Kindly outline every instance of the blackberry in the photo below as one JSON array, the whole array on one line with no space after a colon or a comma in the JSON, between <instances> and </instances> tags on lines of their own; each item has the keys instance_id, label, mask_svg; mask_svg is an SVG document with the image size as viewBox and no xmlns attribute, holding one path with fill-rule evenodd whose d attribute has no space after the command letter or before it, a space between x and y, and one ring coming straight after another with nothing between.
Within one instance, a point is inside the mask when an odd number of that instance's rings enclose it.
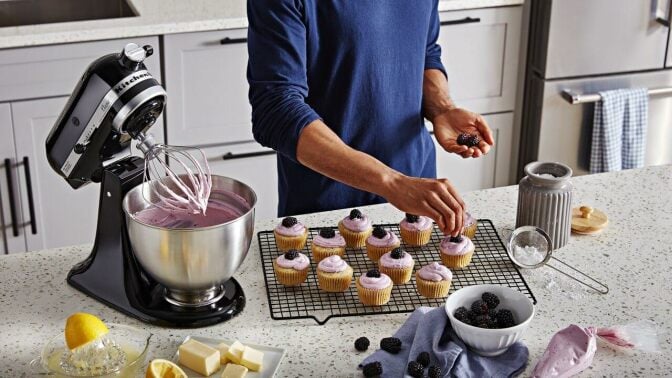
<instances>
[{"instance_id":1,"label":"blackberry","mask_svg":"<svg viewBox=\"0 0 672 378\"><path fill-rule=\"evenodd\" d=\"M476 300L478 301L473 302L471 306L471 310L477 315L483 315L488 314L489 309L487 304L485 301L481 300Z\"/></svg>"},{"instance_id":2,"label":"blackberry","mask_svg":"<svg viewBox=\"0 0 672 378\"><path fill-rule=\"evenodd\" d=\"M350 220L351 219L361 219L363 216L360 210L356 209L352 209L349 215Z\"/></svg>"},{"instance_id":3,"label":"blackberry","mask_svg":"<svg viewBox=\"0 0 672 378\"><path fill-rule=\"evenodd\" d=\"M319 231L319 235L324 238L331 239L329 238L334 238L336 234L334 229L330 228L323 228Z\"/></svg>"},{"instance_id":4,"label":"blackberry","mask_svg":"<svg viewBox=\"0 0 672 378\"><path fill-rule=\"evenodd\" d=\"M387 231L383 228L379 226L375 226L372 232L372 235L379 239L380 239L384 238L387 234Z\"/></svg>"},{"instance_id":5,"label":"blackberry","mask_svg":"<svg viewBox=\"0 0 672 378\"><path fill-rule=\"evenodd\" d=\"M420 363L423 367L425 367L429 366L430 362L430 356L428 352L421 352L416 358L416 362Z\"/></svg>"},{"instance_id":6,"label":"blackberry","mask_svg":"<svg viewBox=\"0 0 672 378\"><path fill-rule=\"evenodd\" d=\"M365 337L361 337L356 340L354 345L356 350L361 351L366 351L370 345L370 341Z\"/></svg>"},{"instance_id":7,"label":"blackberry","mask_svg":"<svg viewBox=\"0 0 672 378\"><path fill-rule=\"evenodd\" d=\"M494 294L489 292L486 292L482 294L481 299L487 304L489 309L494 309L499 305L500 301L498 297Z\"/></svg>"},{"instance_id":8,"label":"blackberry","mask_svg":"<svg viewBox=\"0 0 672 378\"><path fill-rule=\"evenodd\" d=\"M449 240L450 242L454 243L458 243L462 242L463 238L462 235L457 235L459 236L451 236Z\"/></svg>"},{"instance_id":9,"label":"blackberry","mask_svg":"<svg viewBox=\"0 0 672 378\"><path fill-rule=\"evenodd\" d=\"M457 309L454 313L454 317L458 320L465 323L469 323L470 319L469 320L470 316L469 310L462 306Z\"/></svg>"},{"instance_id":10,"label":"blackberry","mask_svg":"<svg viewBox=\"0 0 672 378\"><path fill-rule=\"evenodd\" d=\"M379 270L375 268L374 269L370 269L366 274L367 277L377 278L381 276L381 274Z\"/></svg>"},{"instance_id":11,"label":"blackberry","mask_svg":"<svg viewBox=\"0 0 672 378\"><path fill-rule=\"evenodd\" d=\"M419 363L415 361L410 361L407 366L407 372L411 377L418 378L422 378L424 375L424 367Z\"/></svg>"},{"instance_id":12,"label":"blackberry","mask_svg":"<svg viewBox=\"0 0 672 378\"><path fill-rule=\"evenodd\" d=\"M402 343L400 339L393 337L386 337L388 338L383 338L380 342L380 349L392 354L397 354L401 349Z\"/></svg>"},{"instance_id":13,"label":"blackberry","mask_svg":"<svg viewBox=\"0 0 672 378\"><path fill-rule=\"evenodd\" d=\"M363 373L365 377L377 377L382 375L383 371L382 365L379 361L374 361L363 366Z\"/></svg>"},{"instance_id":14,"label":"blackberry","mask_svg":"<svg viewBox=\"0 0 672 378\"><path fill-rule=\"evenodd\" d=\"M287 217L282 220L282 226L289 228L297 224L298 222L298 220L294 217Z\"/></svg>"},{"instance_id":15,"label":"blackberry","mask_svg":"<svg viewBox=\"0 0 672 378\"><path fill-rule=\"evenodd\" d=\"M288 260L292 260L298 257L299 256L299 252L296 250L290 250L286 252L285 251L284 258Z\"/></svg>"},{"instance_id":16,"label":"blackberry","mask_svg":"<svg viewBox=\"0 0 672 378\"><path fill-rule=\"evenodd\" d=\"M480 142L480 138L476 135L470 135L468 139L467 140L467 146L472 147L478 146L478 145Z\"/></svg>"},{"instance_id":17,"label":"blackberry","mask_svg":"<svg viewBox=\"0 0 672 378\"><path fill-rule=\"evenodd\" d=\"M428 378L441 378L441 376L442 372L440 367L438 366L430 366L428 370Z\"/></svg>"},{"instance_id":18,"label":"blackberry","mask_svg":"<svg viewBox=\"0 0 672 378\"><path fill-rule=\"evenodd\" d=\"M404 253L403 249L399 247L397 247L391 251L391 257L394 259L400 259L403 257Z\"/></svg>"},{"instance_id":19,"label":"blackberry","mask_svg":"<svg viewBox=\"0 0 672 378\"><path fill-rule=\"evenodd\" d=\"M501 309L497 312L496 317L497 325L501 328L506 328L511 327L516 325L513 315L511 311L506 309Z\"/></svg>"},{"instance_id":20,"label":"blackberry","mask_svg":"<svg viewBox=\"0 0 672 378\"><path fill-rule=\"evenodd\" d=\"M459 134L457 138L457 144L460 145L468 145L469 143L469 141L470 135L466 133L461 133L463 134Z\"/></svg>"},{"instance_id":21,"label":"blackberry","mask_svg":"<svg viewBox=\"0 0 672 378\"><path fill-rule=\"evenodd\" d=\"M417 215L406 213L406 219L408 223L414 223L418 221L419 220L419 216Z\"/></svg>"}]
</instances>

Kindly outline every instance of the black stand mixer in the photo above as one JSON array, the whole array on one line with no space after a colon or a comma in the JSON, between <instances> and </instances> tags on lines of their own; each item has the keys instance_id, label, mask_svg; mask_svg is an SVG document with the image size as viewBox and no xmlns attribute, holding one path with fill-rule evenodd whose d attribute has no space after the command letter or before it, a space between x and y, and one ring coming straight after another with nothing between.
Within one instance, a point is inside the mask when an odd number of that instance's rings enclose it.
<instances>
[{"instance_id":1,"label":"black stand mixer","mask_svg":"<svg viewBox=\"0 0 672 378\"><path fill-rule=\"evenodd\" d=\"M163 111L166 100L166 92L147 70L142 61L154 52L150 46L141 47L129 43L120 54L112 54L99 58L88 67L48 137L46 144L48 159L53 169L65 178L74 189L91 182L100 182L100 199L95 242L91 254L68 273L67 281L71 286L117 310L145 322L161 326L180 327L201 327L225 321L242 311L245 305L245 296L239 283L232 278L213 286L217 294L199 302L182 305L178 302L166 299L168 290L143 268L134 253L127 229L127 220L121 203L130 190L144 183L146 171L145 159L129 155L132 140L141 140Z\"/></svg>"}]
</instances>

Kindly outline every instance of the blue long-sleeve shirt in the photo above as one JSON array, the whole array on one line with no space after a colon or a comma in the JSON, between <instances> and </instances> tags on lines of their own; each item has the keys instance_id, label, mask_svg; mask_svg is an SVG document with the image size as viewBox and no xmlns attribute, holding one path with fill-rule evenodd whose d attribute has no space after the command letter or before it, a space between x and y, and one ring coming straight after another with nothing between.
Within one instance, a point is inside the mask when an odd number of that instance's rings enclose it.
<instances>
[{"instance_id":1,"label":"blue long-sleeve shirt","mask_svg":"<svg viewBox=\"0 0 672 378\"><path fill-rule=\"evenodd\" d=\"M354 188L326 177L298 163L296 159L296 147L302 128L321 118L348 146L373 156L389 166L405 174L420 177L436 177L435 149L430 135L424 126L422 111L422 85L424 69L444 69L440 59L441 50L437 42L439 23L436 0L248 0L248 79L250 86L249 97L252 108L253 135L258 142L279 152L277 160L279 198L278 215L283 216L384 202L384 198Z\"/></svg>"}]
</instances>

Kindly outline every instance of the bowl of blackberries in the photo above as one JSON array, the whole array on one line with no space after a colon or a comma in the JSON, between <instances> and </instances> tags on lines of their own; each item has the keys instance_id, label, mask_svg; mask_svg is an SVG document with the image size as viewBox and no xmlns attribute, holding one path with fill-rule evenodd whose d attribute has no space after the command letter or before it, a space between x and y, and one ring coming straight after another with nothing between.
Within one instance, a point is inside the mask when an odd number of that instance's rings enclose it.
<instances>
[{"instance_id":1,"label":"bowl of blackberries","mask_svg":"<svg viewBox=\"0 0 672 378\"><path fill-rule=\"evenodd\" d=\"M507 287L496 285L475 285L462 288L451 294L446 301L445 309L455 332L472 350L481 355L488 356L496 356L501 354L522 337L523 332L527 329L535 313L534 305L528 297L519 291Z\"/></svg>"}]
</instances>

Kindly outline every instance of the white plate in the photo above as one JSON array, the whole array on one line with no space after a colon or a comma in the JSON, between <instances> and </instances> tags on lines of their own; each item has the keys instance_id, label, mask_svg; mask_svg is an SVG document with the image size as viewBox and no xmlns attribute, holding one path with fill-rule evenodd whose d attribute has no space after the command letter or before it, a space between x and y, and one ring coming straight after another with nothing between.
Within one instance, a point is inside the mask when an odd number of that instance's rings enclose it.
<instances>
[{"instance_id":1,"label":"white plate","mask_svg":"<svg viewBox=\"0 0 672 378\"><path fill-rule=\"evenodd\" d=\"M262 370L259 372L248 371L246 378L269 378L274 376L278 368L285 353L285 349L280 348L244 343L246 342L240 341L245 345L264 353ZM189 336L182 342L184 343L191 339L195 340L215 348L221 343L225 343L230 346L235 340L223 339L218 339L194 336L194 337ZM173 358L173 362L177 363L180 365L189 377L206 377L191 370L179 363L179 349ZM223 366L218 371L209 376L218 378L223 370Z\"/></svg>"}]
</instances>

